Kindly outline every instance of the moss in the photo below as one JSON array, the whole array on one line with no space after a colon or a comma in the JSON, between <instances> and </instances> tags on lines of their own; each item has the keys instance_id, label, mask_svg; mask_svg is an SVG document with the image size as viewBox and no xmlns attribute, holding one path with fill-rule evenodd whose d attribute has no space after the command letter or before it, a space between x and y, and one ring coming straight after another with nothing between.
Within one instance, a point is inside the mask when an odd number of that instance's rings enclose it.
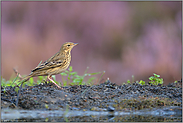
<instances>
[{"instance_id":1,"label":"moss","mask_svg":"<svg viewBox=\"0 0 183 123\"><path fill-rule=\"evenodd\" d=\"M152 108L150 109L162 106L179 106L182 104L179 102L175 102L171 100L166 98L161 98L157 97L153 98L153 97L148 99L147 98L141 99L140 100L136 99L123 99L118 103L114 105L113 105L116 109L121 110L125 108L132 109L132 108L136 110L140 110L146 108Z\"/></svg>"}]
</instances>

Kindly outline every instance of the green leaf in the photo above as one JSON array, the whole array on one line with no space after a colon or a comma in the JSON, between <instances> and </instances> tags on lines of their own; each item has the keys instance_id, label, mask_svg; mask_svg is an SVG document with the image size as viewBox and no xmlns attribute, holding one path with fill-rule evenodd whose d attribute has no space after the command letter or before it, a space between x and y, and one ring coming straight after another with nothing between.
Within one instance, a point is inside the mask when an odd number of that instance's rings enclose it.
<instances>
[{"instance_id":1,"label":"green leaf","mask_svg":"<svg viewBox=\"0 0 183 123\"><path fill-rule=\"evenodd\" d=\"M104 70L98 81L99 83L101 79L105 73L105 72Z\"/></svg>"},{"instance_id":2,"label":"green leaf","mask_svg":"<svg viewBox=\"0 0 183 123\"><path fill-rule=\"evenodd\" d=\"M56 75L52 75L53 78L56 82Z\"/></svg>"},{"instance_id":3,"label":"green leaf","mask_svg":"<svg viewBox=\"0 0 183 123\"><path fill-rule=\"evenodd\" d=\"M37 83L38 85L42 83L42 81L38 80L37 79Z\"/></svg>"},{"instance_id":4,"label":"green leaf","mask_svg":"<svg viewBox=\"0 0 183 123\"><path fill-rule=\"evenodd\" d=\"M64 72L63 72L59 74L62 74L60 75L66 76L68 75Z\"/></svg>"},{"instance_id":5,"label":"green leaf","mask_svg":"<svg viewBox=\"0 0 183 123\"><path fill-rule=\"evenodd\" d=\"M73 80L73 83L78 83L82 81L82 79L81 78L77 78Z\"/></svg>"},{"instance_id":6,"label":"green leaf","mask_svg":"<svg viewBox=\"0 0 183 123\"><path fill-rule=\"evenodd\" d=\"M6 86L11 86L12 84L11 83L7 83Z\"/></svg>"},{"instance_id":7,"label":"green leaf","mask_svg":"<svg viewBox=\"0 0 183 123\"><path fill-rule=\"evenodd\" d=\"M155 78L151 76L150 78L149 76L149 80L151 80L151 81Z\"/></svg>"},{"instance_id":8,"label":"green leaf","mask_svg":"<svg viewBox=\"0 0 183 123\"><path fill-rule=\"evenodd\" d=\"M4 80L1 76L2 80L1 78L2 82L1 80L1 86L4 87L5 86L6 88L6 83L5 78Z\"/></svg>"},{"instance_id":9,"label":"green leaf","mask_svg":"<svg viewBox=\"0 0 183 123\"><path fill-rule=\"evenodd\" d=\"M79 85L83 85L84 84L81 80L79 83Z\"/></svg>"},{"instance_id":10,"label":"green leaf","mask_svg":"<svg viewBox=\"0 0 183 123\"><path fill-rule=\"evenodd\" d=\"M46 104L45 103L45 108L48 109L50 107Z\"/></svg>"},{"instance_id":11,"label":"green leaf","mask_svg":"<svg viewBox=\"0 0 183 123\"><path fill-rule=\"evenodd\" d=\"M45 122L48 122L49 120L49 118L47 118L46 117Z\"/></svg>"},{"instance_id":12,"label":"green leaf","mask_svg":"<svg viewBox=\"0 0 183 123\"><path fill-rule=\"evenodd\" d=\"M141 80L140 80L139 84L144 85L145 85L145 81Z\"/></svg>"},{"instance_id":13,"label":"green leaf","mask_svg":"<svg viewBox=\"0 0 183 123\"><path fill-rule=\"evenodd\" d=\"M34 81L32 76L29 80L30 82L31 87L32 86Z\"/></svg>"},{"instance_id":14,"label":"green leaf","mask_svg":"<svg viewBox=\"0 0 183 123\"><path fill-rule=\"evenodd\" d=\"M68 74L71 72L66 70L64 71L67 75Z\"/></svg>"},{"instance_id":15,"label":"green leaf","mask_svg":"<svg viewBox=\"0 0 183 123\"><path fill-rule=\"evenodd\" d=\"M128 81L126 82L130 84L130 80L126 80Z\"/></svg>"},{"instance_id":16,"label":"green leaf","mask_svg":"<svg viewBox=\"0 0 183 123\"><path fill-rule=\"evenodd\" d=\"M43 76L38 76L39 81L42 81L43 80Z\"/></svg>"},{"instance_id":17,"label":"green leaf","mask_svg":"<svg viewBox=\"0 0 183 123\"><path fill-rule=\"evenodd\" d=\"M77 73L78 72L74 72L70 73L70 75L76 75Z\"/></svg>"},{"instance_id":18,"label":"green leaf","mask_svg":"<svg viewBox=\"0 0 183 123\"><path fill-rule=\"evenodd\" d=\"M97 73L92 73L86 74L89 76L99 74L102 72L95 72Z\"/></svg>"},{"instance_id":19,"label":"green leaf","mask_svg":"<svg viewBox=\"0 0 183 123\"><path fill-rule=\"evenodd\" d=\"M4 87L3 90L4 94L6 91L6 89Z\"/></svg>"},{"instance_id":20,"label":"green leaf","mask_svg":"<svg viewBox=\"0 0 183 123\"><path fill-rule=\"evenodd\" d=\"M68 69L68 72L66 69L64 72L60 73L62 78L63 85L64 85L65 87L68 82L72 85L80 85L87 84L83 82L83 81L85 77L85 76L89 76L99 74L102 72L91 73L87 73L87 71L89 67L87 67L87 68L82 76L76 75L79 73L75 72L71 72L73 71L73 69L71 65ZM97 78L94 77L92 77L88 79L87 82L89 83L93 81L93 80ZM102 75L106 72L104 71ZM67 76L65 77L62 76ZM72 81L71 83L69 82ZM67 78L67 82L66 80Z\"/></svg>"},{"instance_id":21,"label":"green leaf","mask_svg":"<svg viewBox=\"0 0 183 123\"><path fill-rule=\"evenodd\" d=\"M154 73L155 78L156 77L160 77L161 76Z\"/></svg>"},{"instance_id":22,"label":"green leaf","mask_svg":"<svg viewBox=\"0 0 183 123\"><path fill-rule=\"evenodd\" d=\"M74 75L74 78L80 78L82 77L78 75Z\"/></svg>"},{"instance_id":23,"label":"green leaf","mask_svg":"<svg viewBox=\"0 0 183 123\"><path fill-rule=\"evenodd\" d=\"M14 83L18 77L19 75L19 73L13 81L12 84L14 84Z\"/></svg>"},{"instance_id":24,"label":"green leaf","mask_svg":"<svg viewBox=\"0 0 183 123\"><path fill-rule=\"evenodd\" d=\"M72 66L70 66L68 70L71 72L72 72L73 68L72 70Z\"/></svg>"},{"instance_id":25,"label":"green leaf","mask_svg":"<svg viewBox=\"0 0 183 123\"><path fill-rule=\"evenodd\" d=\"M87 72L89 68L90 67L87 67L84 73L84 74L87 73Z\"/></svg>"},{"instance_id":26,"label":"green leaf","mask_svg":"<svg viewBox=\"0 0 183 123\"><path fill-rule=\"evenodd\" d=\"M38 76L37 85L38 83L38 85L42 83L42 81L47 79L47 77L45 76Z\"/></svg>"},{"instance_id":27,"label":"green leaf","mask_svg":"<svg viewBox=\"0 0 183 123\"><path fill-rule=\"evenodd\" d=\"M10 85L13 87L15 87L15 84Z\"/></svg>"},{"instance_id":28,"label":"green leaf","mask_svg":"<svg viewBox=\"0 0 183 123\"><path fill-rule=\"evenodd\" d=\"M63 86L67 86L67 82L65 80L63 83Z\"/></svg>"},{"instance_id":29,"label":"green leaf","mask_svg":"<svg viewBox=\"0 0 183 123\"><path fill-rule=\"evenodd\" d=\"M150 83L154 85L163 84L163 78L158 78L161 76L154 73L153 75L155 76L148 77L150 78L148 79L152 81Z\"/></svg>"},{"instance_id":30,"label":"green leaf","mask_svg":"<svg viewBox=\"0 0 183 123\"><path fill-rule=\"evenodd\" d=\"M19 88L18 87L15 87L15 90L18 94Z\"/></svg>"},{"instance_id":31,"label":"green leaf","mask_svg":"<svg viewBox=\"0 0 183 123\"><path fill-rule=\"evenodd\" d=\"M22 86L24 88L26 84L26 82L24 82Z\"/></svg>"},{"instance_id":32,"label":"green leaf","mask_svg":"<svg viewBox=\"0 0 183 123\"><path fill-rule=\"evenodd\" d=\"M97 79L94 77L92 77L88 79L87 83L91 83L94 79Z\"/></svg>"},{"instance_id":33,"label":"green leaf","mask_svg":"<svg viewBox=\"0 0 183 123\"><path fill-rule=\"evenodd\" d=\"M163 84L163 78L161 78L160 84Z\"/></svg>"}]
</instances>

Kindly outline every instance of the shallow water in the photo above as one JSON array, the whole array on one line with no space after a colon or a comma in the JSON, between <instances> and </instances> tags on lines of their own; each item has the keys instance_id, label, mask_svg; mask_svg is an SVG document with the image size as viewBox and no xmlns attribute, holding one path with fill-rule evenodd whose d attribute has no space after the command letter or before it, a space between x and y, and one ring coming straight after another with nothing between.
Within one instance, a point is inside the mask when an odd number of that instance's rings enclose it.
<instances>
[{"instance_id":1,"label":"shallow water","mask_svg":"<svg viewBox=\"0 0 183 123\"><path fill-rule=\"evenodd\" d=\"M81 121L94 122L102 122L106 121L111 122L120 122L124 121L129 122L136 122L134 121L143 122L156 122L167 121L182 122L182 107L175 106L172 106L168 107L164 107L160 109L155 109L157 108L151 109L147 109L135 111L116 111L112 112L106 111L79 111L71 110L67 111L59 110L48 110L44 111L40 110L27 110L7 109L2 109L1 112L1 122L13 121L24 122L26 121L31 122L42 122L46 121L50 122L53 121L57 122L74 121L79 122L77 121L83 122Z\"/></svg>"}]
</instances>

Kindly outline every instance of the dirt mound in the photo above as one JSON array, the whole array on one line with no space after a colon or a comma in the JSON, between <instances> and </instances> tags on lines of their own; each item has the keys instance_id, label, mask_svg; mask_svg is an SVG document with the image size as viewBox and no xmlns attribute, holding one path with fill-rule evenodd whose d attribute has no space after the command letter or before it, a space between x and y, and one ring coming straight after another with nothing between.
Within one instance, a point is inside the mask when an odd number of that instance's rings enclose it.
<instances>
[{"instance_id":1,"label":"dirt mound","mask_svg":"<svg viewBox=\"0 0 183 123\"><path fill-rule=\"evenodd\" d=\"M59 89L52 83L43 83L39 85L33 86L26 86L21 90L21 94L19 99L18 108L32 110L36 109L47 110L64 109L68 108L71 110L97 110L95 111L104 110L112 111L125 110L139 110L145 108L153 108L159 106L182 106L182 81L178 81L177 83L172 83L166 86L161 85L157 86L153 85L141 85L137 83L129 84L118 85L107 80L107 81L101 84L97 85L90 86L84 85L63 87L63 89ZM16 101L17 94L15 91L15 87L6 87L4 90L1 86L1 108L15 108L16 106L14 105Z\"/></svg>"}]
</instances>

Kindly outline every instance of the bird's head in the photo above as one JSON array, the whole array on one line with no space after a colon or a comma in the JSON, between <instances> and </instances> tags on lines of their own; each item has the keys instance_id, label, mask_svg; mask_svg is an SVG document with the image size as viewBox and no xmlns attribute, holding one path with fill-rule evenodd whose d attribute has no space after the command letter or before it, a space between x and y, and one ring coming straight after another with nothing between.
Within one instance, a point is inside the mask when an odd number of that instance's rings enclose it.
<instances>
[{"instance_id":1,"label":"bird's head","mask_svg":"<svg viewBox=\"0 0 183 123\"><path fill-rule=\"evenodd\" d=\"M61 48L62 51L66 52L71 51L73 47L77 45L78 43L67 42L63 44Z\"/></svg>"}]
</instances>

